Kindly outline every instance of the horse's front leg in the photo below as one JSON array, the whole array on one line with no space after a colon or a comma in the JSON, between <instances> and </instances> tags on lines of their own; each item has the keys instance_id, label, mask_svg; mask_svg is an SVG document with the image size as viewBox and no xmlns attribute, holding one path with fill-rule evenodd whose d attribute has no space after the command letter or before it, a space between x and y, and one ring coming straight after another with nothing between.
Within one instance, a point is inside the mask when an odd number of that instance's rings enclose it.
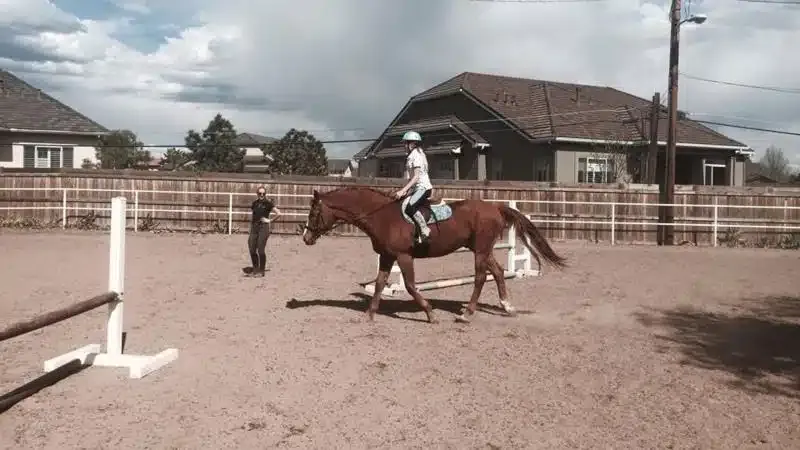
<instances>
[{"instance_id":1,"label":"horse's front leg","mask_svg":"<svg viewBox=\"0 0 800 450\"><path fill-rule=\"evenodd\" d=\"M382 292L387 282L391 269L394 264L396 259L394 256L386 254L381 254L379 257L379 264L378 271L375 282L375 290L368 306L366 314L369 321L374 321L374 316L378 309Z\"/></svg>"}]
</instances>

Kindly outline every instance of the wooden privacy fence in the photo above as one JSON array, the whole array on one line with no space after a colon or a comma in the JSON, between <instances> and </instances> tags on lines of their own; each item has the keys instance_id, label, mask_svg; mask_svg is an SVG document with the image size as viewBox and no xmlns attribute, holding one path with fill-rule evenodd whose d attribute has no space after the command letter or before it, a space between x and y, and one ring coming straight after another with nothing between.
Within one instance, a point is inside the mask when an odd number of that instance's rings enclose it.
<instances>
[{"instance_id":1,"label":"wooden privacy fence","mask_svg":"<svg viewBox=\"0 0 800 450\"><path fill-rule=\"evenodd\" d=\"M361 184L391 190L398 188L402 180L317 177L288 177L262 180L254 179L252 174L217 174L206 176L183 176L160 172L130 172L68 171L63 173L12 173L0 175L0 215L7 222L21 219L64 226L80 224L94 211L97 226L107 226L109 201L112 196L124 196L129 203L128 226L138 231L150 231L157 222L158 228L187 231L202 229L226 232L247 231L251 204L257 185L264 184L270 197L284 213L284 218L272 225L275 233L295 233L297 224L304 223L313 189L329 190L342 185ZM658 218L658 187L650 185L620 187L613 185L557 185L550 183L516 182L486 182L437 180L435 196L449 199L478 198L501 202L516 201L519 210L527 214L553 240L612 241L616 243L655 243ZM788 189L678 186L676 190L675 218L676 240L708 245L717 243L716 238L734 229L744 233L740 236L753 240L800 232L800 189ZM337 234L362 235L355 227L337 227Z\"/></svg>"},{"instance_id":2,"label":"wooden privacy fence","mask_svg":"<svg viewBox=\"0 0 800 450\"><path fill-rule=\"evenodd\" d=\"M17 322L0 329L0 342L40 329L94 309L103 305L109 305L106 333L106 351L102 353L100 344L90 344L48 360L44 364L44 371L48 373L57 372L57 377L63 377L75 372L75 367L81 368L87 365L128 368L130 378L141 378L178 358L178 350L173 348L165 350L155 355L135 355L123 353L123 309L125 263L126 203L124 196L112 199L111 214L108 291L91 298L38 316L28 320ZM25 386L0 397L0 412L37 391L36 382Z\"/></svg>"}]
</instances>

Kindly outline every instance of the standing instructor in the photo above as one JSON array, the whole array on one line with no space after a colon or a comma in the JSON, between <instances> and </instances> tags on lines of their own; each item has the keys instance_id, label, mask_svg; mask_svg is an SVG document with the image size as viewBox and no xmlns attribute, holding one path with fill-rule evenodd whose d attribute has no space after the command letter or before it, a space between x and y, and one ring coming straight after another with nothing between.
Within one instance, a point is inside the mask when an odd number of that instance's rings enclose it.
<instances>
[{"instance_id":1,"label":"standing instructor","mask_svg":"<svg viewBox=\"0 0 800 450\"><path fill-rule=\"evenodd\" d=\"M276 207L272 201L266 198L266 191L264 186L259 186L257 190L257 197L251 205L252 215L249 235L248 240L248 246L252 264L251 268L245 270L248 276L259 277L263 277L266 269L266 256L265 249L267 240L270 234L270 222L280 216L280 210Z\"/></svg>"}]
</instances>

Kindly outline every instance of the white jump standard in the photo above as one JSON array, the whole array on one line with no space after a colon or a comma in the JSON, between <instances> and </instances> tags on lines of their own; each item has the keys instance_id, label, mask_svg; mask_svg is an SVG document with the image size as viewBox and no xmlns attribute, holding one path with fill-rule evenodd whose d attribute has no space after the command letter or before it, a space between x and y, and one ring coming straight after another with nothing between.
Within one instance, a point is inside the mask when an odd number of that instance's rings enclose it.
<instances>
[{"instance_id":1,"label":"white jump standard","mask_svg":"<svg viewBox=\"0 0 800 450\"><path fill-rule=\"evenodd\" d=\"M111 214L109 276L108 290L117 294L117 299L109 303L107 326L106 349L105 353L101 353L101 344L90 344L44 362L44 372L50 372L78 358L84 364L104 367L129 368L129 378L141 378L176 360L179 354L178 349L170 348L154 355L136 355L123 353L123 318L124 296L126 217L126 197L114 197L112 201Z\"/></svg>"}]
</instances>

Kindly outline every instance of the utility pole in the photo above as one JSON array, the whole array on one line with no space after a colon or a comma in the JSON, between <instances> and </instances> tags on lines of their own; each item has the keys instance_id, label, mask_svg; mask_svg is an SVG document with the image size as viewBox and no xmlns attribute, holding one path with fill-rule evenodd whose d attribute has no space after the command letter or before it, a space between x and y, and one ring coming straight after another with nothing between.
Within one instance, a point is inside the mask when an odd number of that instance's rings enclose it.
<instances>
[{"instance_id":1,"label":"utility pole","mask_svg":"<svg viewBox=\"0 0 800 450\"><path fill-rule=\"evenodd\" d=\"M652 99L649 128L650 133L649 138L649 143L646 168L645 183L652 184L656 183L658 148L658 132L660 113L660 94L655 92Z\"/></svg>"},{"instance_id":2,"label":"utility pole","mask_svg":"<svg viewBox=\"0 0 800 450\"><path fill-rule=\"evenodd\" d=\"M660 119L660 92L655 92L653 96L649 120L649 142L646 161L645 183L652 184L656 183L658 168L658 131ZM664 226L662 224L664 220L664 207L658 207L658 223L656 231L656 235L657 245L663 245L664 235ZM664 184L665 180L663 178L659 183L659 192L658 203L664 203L665 194Z\"/></svg>"},{"instance_id":3,"label":"utility pole","mask_svg":"<svg viewBox=\"0 0 800 450\"><path fill-rule=\"evenodd\" d=\"M664 236L663 245L674 245L674 206L675 173L676 151L676 140L678 85L679 41L679 33L681 22L681 0L672 0L671 15L669 63L668 92L668 107L669 111L665 171L665 179L663 193L663 203L670 205L664 208Z\"/></svg>"}]
</instances>

